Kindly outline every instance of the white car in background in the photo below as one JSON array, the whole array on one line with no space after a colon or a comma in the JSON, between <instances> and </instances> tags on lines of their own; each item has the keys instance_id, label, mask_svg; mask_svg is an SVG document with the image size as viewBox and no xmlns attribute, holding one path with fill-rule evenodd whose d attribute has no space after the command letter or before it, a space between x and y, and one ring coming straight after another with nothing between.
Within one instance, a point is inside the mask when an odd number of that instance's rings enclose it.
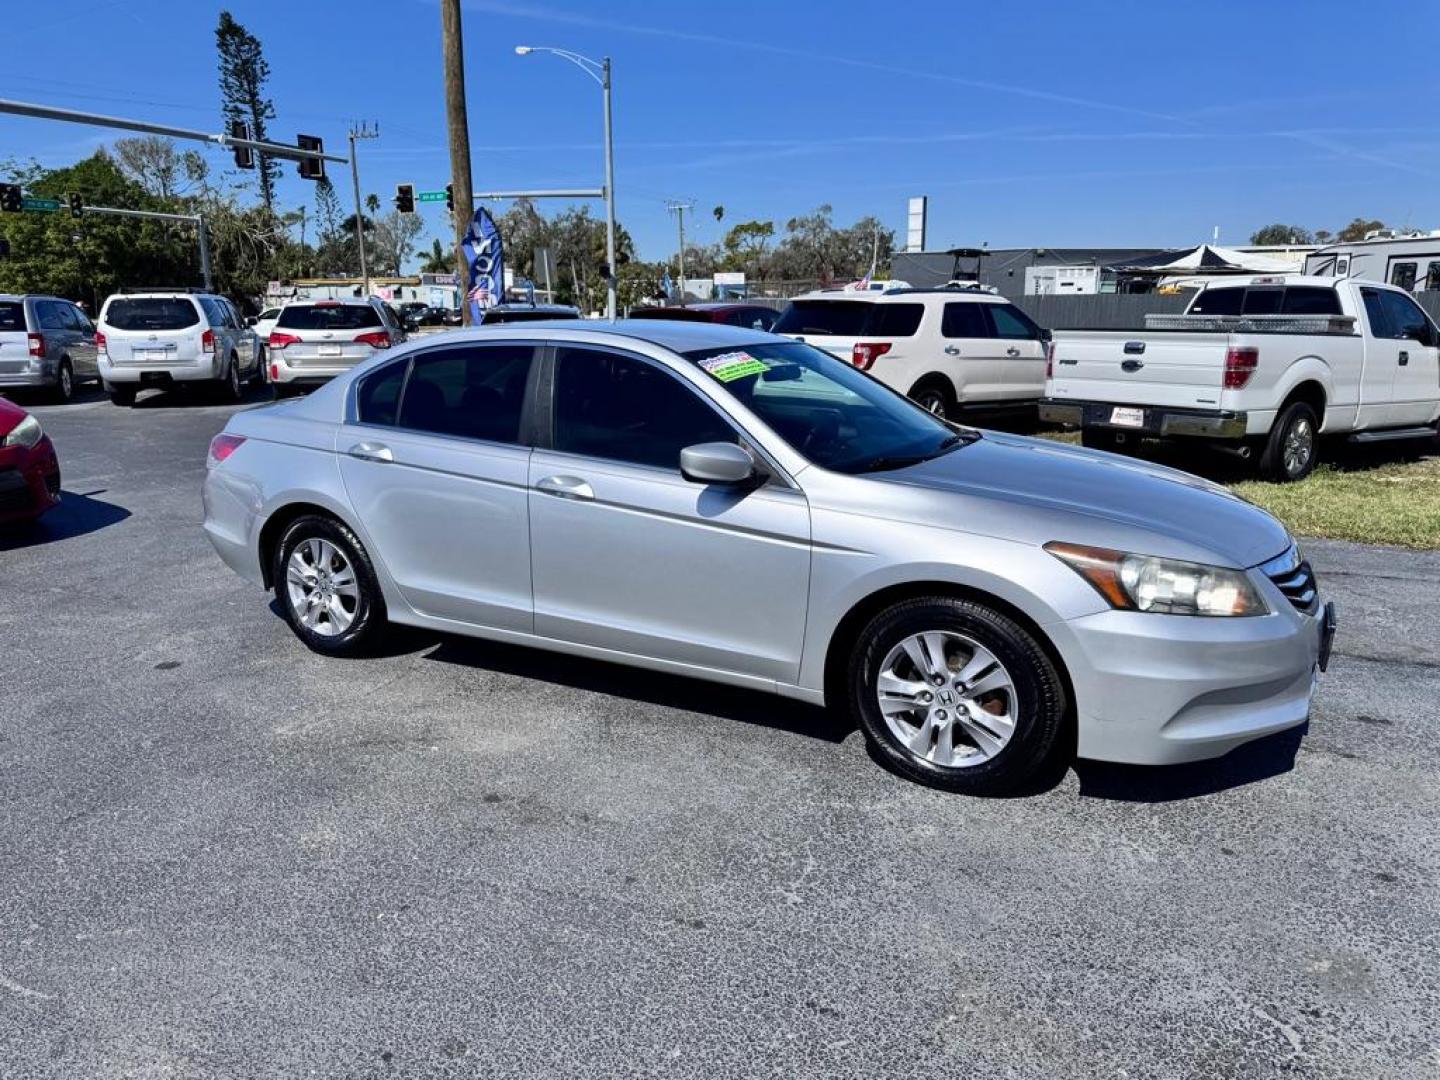
<instances>
[{"instance_id":1,"label":"white car in background","mask_svg":"<svg viewBox=\"0 0 1440 1080\"><path fill-rule=\"evenodd\" d=\"M382 350L406 341L405 331L385 304L377 299L295 301L282 306L267 340L268 375L278 397L301 387L319 385L349 370Z\"/></svg>"},{"instance_id":2,"label":"white car in background","mask_svg":"<svg viewBox=\"0 0 1440 1080\"><path fill-rule=\"evenodd\" d=\"M250 325L262 342L267 342L270 334L274 330L276 322L282 308L278 306L262 309Z\"/></svg>"},{"instance_id":3,"label":"white car in background","mask_svg":"<svg viewBox=\"0 0 1440 1080\"><path fill-rule=\"evenodd\" d=\"M988 412L1035 405L1044 390L1048 333L1008 300L967 286L929 289L895 288L880 293L828 292L807 294L792 301L771 330L824 349L915 400L933 414L953 419L967 411Z\"/></svg>"},{"instance_id":4,"label":"white car in background","mask_svg":"<svg viewBox=\"0 0 1440 1080\"><path fill-rule=\"evenodd\" d=\"M208 385L218 390L228 401L241 401L244 380L262 378L259 340L227 298L215 294L160 290L112 295L101 308L96 337L99 374L113 404L132 405L138 390L153 386L163 388L183 383Z\"/></svg>"}]
</instances>

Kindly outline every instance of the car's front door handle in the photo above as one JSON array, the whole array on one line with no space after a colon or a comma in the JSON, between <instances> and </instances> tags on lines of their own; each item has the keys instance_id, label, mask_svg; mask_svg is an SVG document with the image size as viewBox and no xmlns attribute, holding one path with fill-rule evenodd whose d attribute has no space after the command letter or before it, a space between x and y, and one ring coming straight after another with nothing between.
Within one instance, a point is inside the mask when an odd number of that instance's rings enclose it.
<instances>
[{"instance_id":1,"label":"car's front door handle","mask_svg":"<svg viewBox=\"0 0 1440 1080\"><path fill-rule=\"evenodd\" d=\"M394 455L390 448L382 444L374 442L361 442L349 448L348 455L358 459L382 463L393 463Z\"/></svg>"},{"instance_id":2,"label":"car's front door handle","mask_svg":"<svg viewBox=\"0 0 1440 1080\"><path fill-rule=\"evenodd\" d=\"M1409 359L1408 351L1403 350L1399 352L1398 359L1400 367L1408 365Z\"/></svg>"},{"instance_id":3,"label":"car's front door handle","mask_svg":"<svg viewBox=\"0 0 1440 1080\"><path fill-rule=\"evenodd\" d=\"M541 479L536 486L538 491L558 497L579 500L592 500L595 496L590 484L577 477L564 475L555 475Z\"/></svg>"},{"instance_id":4,"label":"car's front door handle","mask_svg":"<svg viewBox=\"0 0 1440 1080\"><path fill-rule=\"evenodd\" d=\"M957 346L947 345L944 349L944 351L947 355L956 356L960 355L961 351Z\"/></svg>"},{"instance_id":5,"label":"car's front door handle","mask_svg":"<svg viewBox=\"0 0 1440 1080\"><path fill-rule=\"evenodd\" d=\"M1017 347L1009 347L1007 350L1007 356L1014 357L1021 355L1021 350Z\"/></svg>"}]
</instances>

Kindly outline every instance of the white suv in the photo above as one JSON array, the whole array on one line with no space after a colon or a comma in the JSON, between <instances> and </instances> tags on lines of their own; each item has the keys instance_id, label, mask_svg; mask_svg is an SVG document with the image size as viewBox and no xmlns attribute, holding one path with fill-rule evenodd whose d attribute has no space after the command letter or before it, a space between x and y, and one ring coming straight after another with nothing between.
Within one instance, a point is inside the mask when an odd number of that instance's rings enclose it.
<instances>
[{"instance_id":1,"label":"white suv","mask_svg":"<svg viewBox=\"0 0 1440 1080\"><path fill-rule=\"evenodd\" d=\"M1008 300L972 289L951 287L935 289L896 289L877 294L813 293L795 299L772 328L776 332L814 345L848 361L937 414L954 418L966 409L987 410L1037 403L1044 389L1048 334Z\"/></svg>"},{"instance_id":2,"label":"white suv","mask_svg":"<svg viewBox=\"0 0 1440 1080\"><path fill-rule=\"evenodd\" d=\"M116 405L132 405L138 390L151 386L165 387L178 383L205 383L219 390L228 400L239 401L243 394L243 380L261 378L259 340L227 298L213 294L172 291L115 294L106 300L100 313L96 338L99 373L107 393Z\"/></svg>"},{"instance_id":3,"label":"white suv","mask_svg":"<svg viewBox=\"0 0 1440 1080\"><path fill-rule=\"evenodd\" d=\"M283 305L268 339L269 378L279 397L298 387L323 383L368 359L378 350L401 344L406 338L405 332L386 305L378 299L363 299L296 301Z\"/></svg>"}]
</instances>

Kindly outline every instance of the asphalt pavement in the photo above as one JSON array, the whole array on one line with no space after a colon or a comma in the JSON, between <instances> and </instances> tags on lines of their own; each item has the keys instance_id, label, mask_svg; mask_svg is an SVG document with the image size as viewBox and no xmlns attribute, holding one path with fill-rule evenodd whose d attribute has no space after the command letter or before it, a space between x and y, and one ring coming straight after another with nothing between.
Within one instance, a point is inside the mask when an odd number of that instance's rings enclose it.
<instances>
[{"instance_id":1,"label":"asphalt pavement","mask_svg":"<svg viewBox=\"0 0 1440 1080\"><path fill-rule=\"evenodd\" d=\"M262 593L224 568L199 529L205 446L233 409L167 393L120 410L90 391L73 405L35 407L61 454L66 502L32 535L0 537L0 1078L426 1077L1314 1077L1380 1080L1440 1077L1440 784L1436 761L1440 665L1440 555L1314 542L1307 549L1341 611L1341 633L1306 736L1270 739L1213 764L1154 770L1081 763L1040 794L1001 800L962 799L900 780L869 759L859 734L821 711L765 696L460 638L397 632L386 656L326 660L303 649Z\"/></svg>"}]
</instances>

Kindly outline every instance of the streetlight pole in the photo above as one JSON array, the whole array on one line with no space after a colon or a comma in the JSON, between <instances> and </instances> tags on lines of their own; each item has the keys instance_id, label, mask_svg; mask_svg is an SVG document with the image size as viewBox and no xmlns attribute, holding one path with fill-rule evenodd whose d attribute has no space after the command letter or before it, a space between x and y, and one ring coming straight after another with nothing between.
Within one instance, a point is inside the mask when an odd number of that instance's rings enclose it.
<instances>
[{"instance_id":1,"label":"streetlight pole","mask_svg":"<svg viewBox=\"0 0 1440 1080\"><path fill-rule=\"evenodd\" d=\"M352 125L349 131L349 152L355 203L355 228L364 294L368 299L371 291L371 283L368 268L366 248L363 227L363 209L356 151L356 139L370 139L378 137L378 130L371 128L367 125L358 129Z\"/></svg>"},{"instance_id":2,"label":"streetlight pole","mask_svg":"<svg viewBox=\"0 0 1440 1080\"><path fill-rule=\"evenodd\" d=\"M618 303L616 252L616 220L614 199L611 59L605 56L601 62L565 49L550 47L516 46L515 53L522 56L538 52L550 53L572 62L602 87L603 101L605 172L604 194L607 219L607 319L616 319Z\"/></svg>"}]
</instances>

